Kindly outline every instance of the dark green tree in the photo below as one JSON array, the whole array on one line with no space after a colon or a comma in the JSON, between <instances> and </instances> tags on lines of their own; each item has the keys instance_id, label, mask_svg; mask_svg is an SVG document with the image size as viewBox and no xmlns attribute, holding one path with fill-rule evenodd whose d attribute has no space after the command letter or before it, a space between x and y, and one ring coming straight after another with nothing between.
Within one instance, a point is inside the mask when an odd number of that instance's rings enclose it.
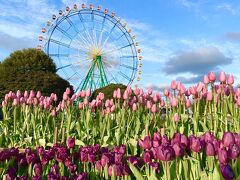
<instances>
[{"instance_id":1,"label":"dark green tree","mask_svg":"<svg viewBox=\"0 0 240 180\"><path fill-rule=\"evenodd\" d=\"M28 90L41 91L45 95L50 95L52 92L57 94L59 98L62 98L62 95L66 88L67 87L71 87L68 81L65 80L56 74L57 70L56 71L56 66L52 59L47 56L44 52L36 49L25 49L17 51L10 54L11 55L0 63L0 99L2 99L6 93L8 93L10 90L15 92L18 90L23 91Z\"/></svg>"}]
</instances>

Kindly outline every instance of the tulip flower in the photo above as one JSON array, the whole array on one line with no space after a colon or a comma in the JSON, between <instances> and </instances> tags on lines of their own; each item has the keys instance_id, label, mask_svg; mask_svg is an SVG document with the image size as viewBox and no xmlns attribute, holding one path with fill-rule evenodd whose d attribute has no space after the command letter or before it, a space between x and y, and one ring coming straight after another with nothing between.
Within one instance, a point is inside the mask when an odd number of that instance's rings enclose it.
<instances>
[{"instance_id":1,"label":"tulip flower","mask_svg":"<svg viewBox=\"0 0 240 180\"><path fill-rule=\"evenodd\" d=\"M219 81L222 83L226 82L226 76L225 72L221 71L219 75Z\"/></svg>"},{"instance_id":2,"label":"tulip flower","mask_svg":"<svg viewBox=\"0 0 240 180\"><path fill-rule=\"evenodd\" d=\"M208 73L208 77L211 83L212 83L216 80L216 76L213 72L209 72L211 73Z\"/></svg>"},{"instance_id":3,"label":"tulip flower","mask_svg":"<svg viewBox=\"0 0 240 180\"><path fill-rule=\"evenodd\" d=\"M177 114L179 113L176 113L174 114L172 119L174 120L172 121L178 122L180 119L179 115Z\"/></svg>"},{"instance_id":4,"label":"tulip flower","mask_svg":"<svg viewBox=\"0 0 240 180\"><path fill-rule=\"evenodd\" d=\"M174 145L172 146L175 153L176 157L182 157L184 154L184 147L179 143L174 143L176 144L172 144Z\"/></svg>"},{"instance_id":5,"label":"tulip flower","mask_svg":"<svg viewBox=\"0 0 240 180\"><path fill-rule=\"evenodd\" d=\"M235 139L233 133L229 132L225 132L222 138L222 140L224 147L232 147L235 142Z\"/></svg>"},{"instance_id":6,"label":"tulip flower","mask_svg":"<svg viewBox=\"0 0 240 180\"><path fill-rule=\"evenodd\" d=\"M231 166L228 164L224 165L226 164L220 164L220 168L222 175L225 179L226 180L233 180L235 177L234 172Z\"/></svg>"},{"instance_id":7,"label":"tulip flower","mask_svg":"<svg viewBox=\"0 0 240 180\"><path fill-rule=\"evenodd\" d=\"M223 164L227 164L229 159L228 160L228 155L227 150L223 148L219 148L218 151L218 158L219 162Z\"/></svg>"},{"instance_id":8,"label":"tulip flower","mask_svg":"<svg viewBox=\"0 0 240 180\"><path fill-rule=\"evenodd\" d=\"M153 156L152 151L145 151L143 155L143 159L145 163L149 163L152 162Z\"/></svg>"},{"instance_id":9,"label":"tulip flower","mask_svg":"<svg viewBox=\"0 0 240 180\"><path fill-rule=\"evenodd\" d=\"M142 147L144 149L150 149L152 146L152 140L150 136L146 136L143 141L141 138L138 142L140 147Z\"/></svg>"},{"instance_id":10,"label":"tulip flower","mask_svg":"<svg viewBox=\"0 0 240 180\"><path fill-rule=\"evenodd\" d=\"M209 156L214 156L215 154L215 150L214 146L211 142L207 142L206 144L205 151L206 155Z\"/></svg>"},{"instance_id":11,"label":"tulip flower","mask_svg":"<svg viewBox=\"0 0 240 180\"><path fill-rule=\"evenodd\" d=\"M70 148L70 149L74 147L75 145L75 138L68 138L67 143L68 148Z\"/></svg>"},{"instance_id":12,"label":"tulip flower","mask_svg":"<svg viewBox=\"0 0 240 180\"><path fill-rule=\"evenodd\" d=\"M176 90L177 88L177 82L174 80L172 80L171 83L171 88L172 90Z\"/></svg>"}]
</instances>

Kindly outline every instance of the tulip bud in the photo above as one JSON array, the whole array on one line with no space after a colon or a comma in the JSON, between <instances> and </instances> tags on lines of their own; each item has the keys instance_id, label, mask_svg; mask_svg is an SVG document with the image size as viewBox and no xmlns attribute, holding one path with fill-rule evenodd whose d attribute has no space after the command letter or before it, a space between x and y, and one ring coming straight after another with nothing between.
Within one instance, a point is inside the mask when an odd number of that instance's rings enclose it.
<instances>
[{"instance_id":1,"label":"tulip bud","mask_svg":"<svg viewBox=\"0 0 240 180\"><path fill-rule=\"evenodd\" d=\"M143 141L141 138L138 142L140 147L142 147L144 149L150 149L152 146L152 141L150 136L146 136Z\"/></svg>"},{"instance_id":2,"label":"tulip bud","mask_svg":"<svg viewBox=\"0 0 240 180\"><path fill-rule=\"evenodd\" d=\"M210 81L207 75L205 75L203 81L205 85L208 85Z\"/></svg>"},{"instance_id":3,"label":"tulip bud","mask_svg":"<svg viewBox=\"0 0 240 180\"><path fill-rule=\"evenodd\" d=\"M218 151L218 158L219 162L223 164L227 164L228 162L228 154L226 150L227 149L219 148Z\"/></svg>"},{"instance_id":4,"label":"tulip bud","mask_svg":"<svg viewBox=\"0 0 240 180\"><path fill-rule=\"evenodd\" d=\"M133 103L132 108L133 111L136 111L137 110L137 106L136 103Z\"/></svg>"},{"instance_id":5,"label":"tulip bud","mask_svg":"<svg viewBox=\"0 0 240 180\"><path fill-rule=\"evenodd\" d=\"M153 104L151 108L152 113L156 113L158 110L156 104Z\"/></svg>"},{"instance_id":6,"label":"tulip bud","mask_svg":"<svg viewBox=\"0 0 240 180\"><path fill-rule=\"evenodd\" d=\"M173 147L176 157L182 157L184 154L184 150L183 146L179 143L175 143L174 145L173 143Z\"/></svg>"},{"instance_id":7,"label":"tulip bud","mask_svg":"<svg viewBox=\"0 0 240 180\"><path fill-rule=\"evenodd\" d=\"M235 142L235 139L233 133L229 132L225 132L222 138L222 140L224 147L232 147Z\"/></svg>"},{"instance_id":8,"label":"tulip bud","mask_svg":"<svg viewBox=\"0 0 240 180\"><path fill-rule=\"evenodd\" d=\"M227 84L229 85L233 85L234 83L234 76L231 74L228 75Z\"/></svg>"},{"instance_id":9,"label":"tulip bud","mask_svg":"<svg viewBox=\"0 0 240 180\"><path fill-rule=\"evenodd\" d=\"M226 76L225 72L221 71L219 75L219 80L222 84L223 83L226 81Z\"/></svg>"},{"instance_id":10,"label":"tulip bud","mask_svg":"<svg viewBox=\"0 0 240 180\"><path fill-rule=\"evenodd\" d=\"M171 88L172 90L176 90L177 88L177 82L174 80L172 80L171 83Z\"/></svg>"},{"instance_id":11,"label":"tulip bud","mask_svg":"<svg viewBox=\"0 0 240 180\"><path fill-rule=\"evenodd\" d=\"M143 159L145 163L148 163L152 162L153 156L151 151L145 151L143 155Z\"/></svg>"},{"instance_id":12,"label":"tulip bud","mask_svg":"<svg viewBox=\"0 0 240 180\"><path fill-rule=\"evenodd\" d=\"M215 151L214 146L211 142L207 142L205 149L206 155L209 156L214 156L215 155Z\"/></svg>"},{"instance_id":13,"label":"tulip bud","mask_svg":"<svg viewBox=\"0 0 240 180\"><path fill-rule=\"evenodd\" d=\"M235 176L234 172L232 168L229 164L224 165L226 164L220 164L220 167L222 175L226 180L232 180L236 177Z\"/></svg>"},{"instance_id":14,"label":"tulip bud","mask_svg":"<svg viewBox=\"0 0 240 180\"><path fill-rule=\"evenodd\" d=\"M178 101L177 98L173 97L170 101L170 103L172 107L176 107L178 105Z\"/></svg>"},{"instance_id":15,"label":"tulip bud","mask_svg":"<svg viewBox=\"0 0 240 180\"><path fill-rule=\"evenodd\" d=\"M212 82L213 83L216 79L216 75L212 72L210 72L209 74L208 72L208 77L211 83Z\"/></svg>"},{"instance_id":16,"label":"tulip bud","mask_svg":"<svg viewBox=\"0 0 240 180\"><path fill-rule=\"evenodd\" d=\"M173 121L178 122L180 119L179 115L177 114L179 113L175 113L173 116Z\"/></svg>"},{"instance_id":17,"label":"tulip bud","mask_svg":"<svg viewBox=\"0 0 240 180\"><path fill-rule=\"evenodd\" d=\"M75 145L75 138L68 138L67 143L68 148L70 148L70 149L74 147Z\"/></svg>"}]
</instances>

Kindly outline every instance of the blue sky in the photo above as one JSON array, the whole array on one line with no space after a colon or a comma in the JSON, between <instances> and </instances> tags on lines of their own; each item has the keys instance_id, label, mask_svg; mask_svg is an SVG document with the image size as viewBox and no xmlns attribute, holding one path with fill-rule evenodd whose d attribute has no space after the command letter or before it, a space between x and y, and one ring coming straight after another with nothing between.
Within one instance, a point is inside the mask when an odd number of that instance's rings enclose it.
<instances>
[{"instance_id":1,"label":"blue sky","mask_svg":"<svg viewBox=\"0 0 240 180\"><path fill-rule=\"evenodd\" d=\"M136 35L141 47L143 59L142 78L139 84L142 87L151 87L157 90L167 87L172 79L180 80L187 86L197 81L201 80L204 74L210 71L218 72L222 70L235 75L236 83L240 83L240 25L239 21L240 17L240 0L153 0L149 1L143 0L92 0L94 1L82 0L78 1L72 0L10 0L0 0L0 59L3 60L14 50L31 47L36 47L38 43L37 38L43 25L53 14L57 13L59 9L64 9L66 5L80 4L84 2L88 4L92 3L96 6L99 5L112 11L125 20Z\"/></svg>"}]
</instances>

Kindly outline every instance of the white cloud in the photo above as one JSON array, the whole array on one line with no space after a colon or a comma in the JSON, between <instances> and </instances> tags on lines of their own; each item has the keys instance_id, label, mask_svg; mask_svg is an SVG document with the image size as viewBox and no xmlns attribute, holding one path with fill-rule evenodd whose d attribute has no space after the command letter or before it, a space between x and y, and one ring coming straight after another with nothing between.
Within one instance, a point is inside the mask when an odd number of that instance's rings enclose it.
<instances>
[{"instance_id":1,"label":"white cloud","mask_svg":"<svg viewBox=\"0 0 240 180\"><path fill-rule=\"evenodd\" d=\"M222 3L224 4L217 5L216 9L217 7L217 10L223 11L221 10L228 12L233 15L236 15L237 13L237 9L234 8L236 7L232 7L234 6L228 3Z\"/></svg>"}]
</instances>

